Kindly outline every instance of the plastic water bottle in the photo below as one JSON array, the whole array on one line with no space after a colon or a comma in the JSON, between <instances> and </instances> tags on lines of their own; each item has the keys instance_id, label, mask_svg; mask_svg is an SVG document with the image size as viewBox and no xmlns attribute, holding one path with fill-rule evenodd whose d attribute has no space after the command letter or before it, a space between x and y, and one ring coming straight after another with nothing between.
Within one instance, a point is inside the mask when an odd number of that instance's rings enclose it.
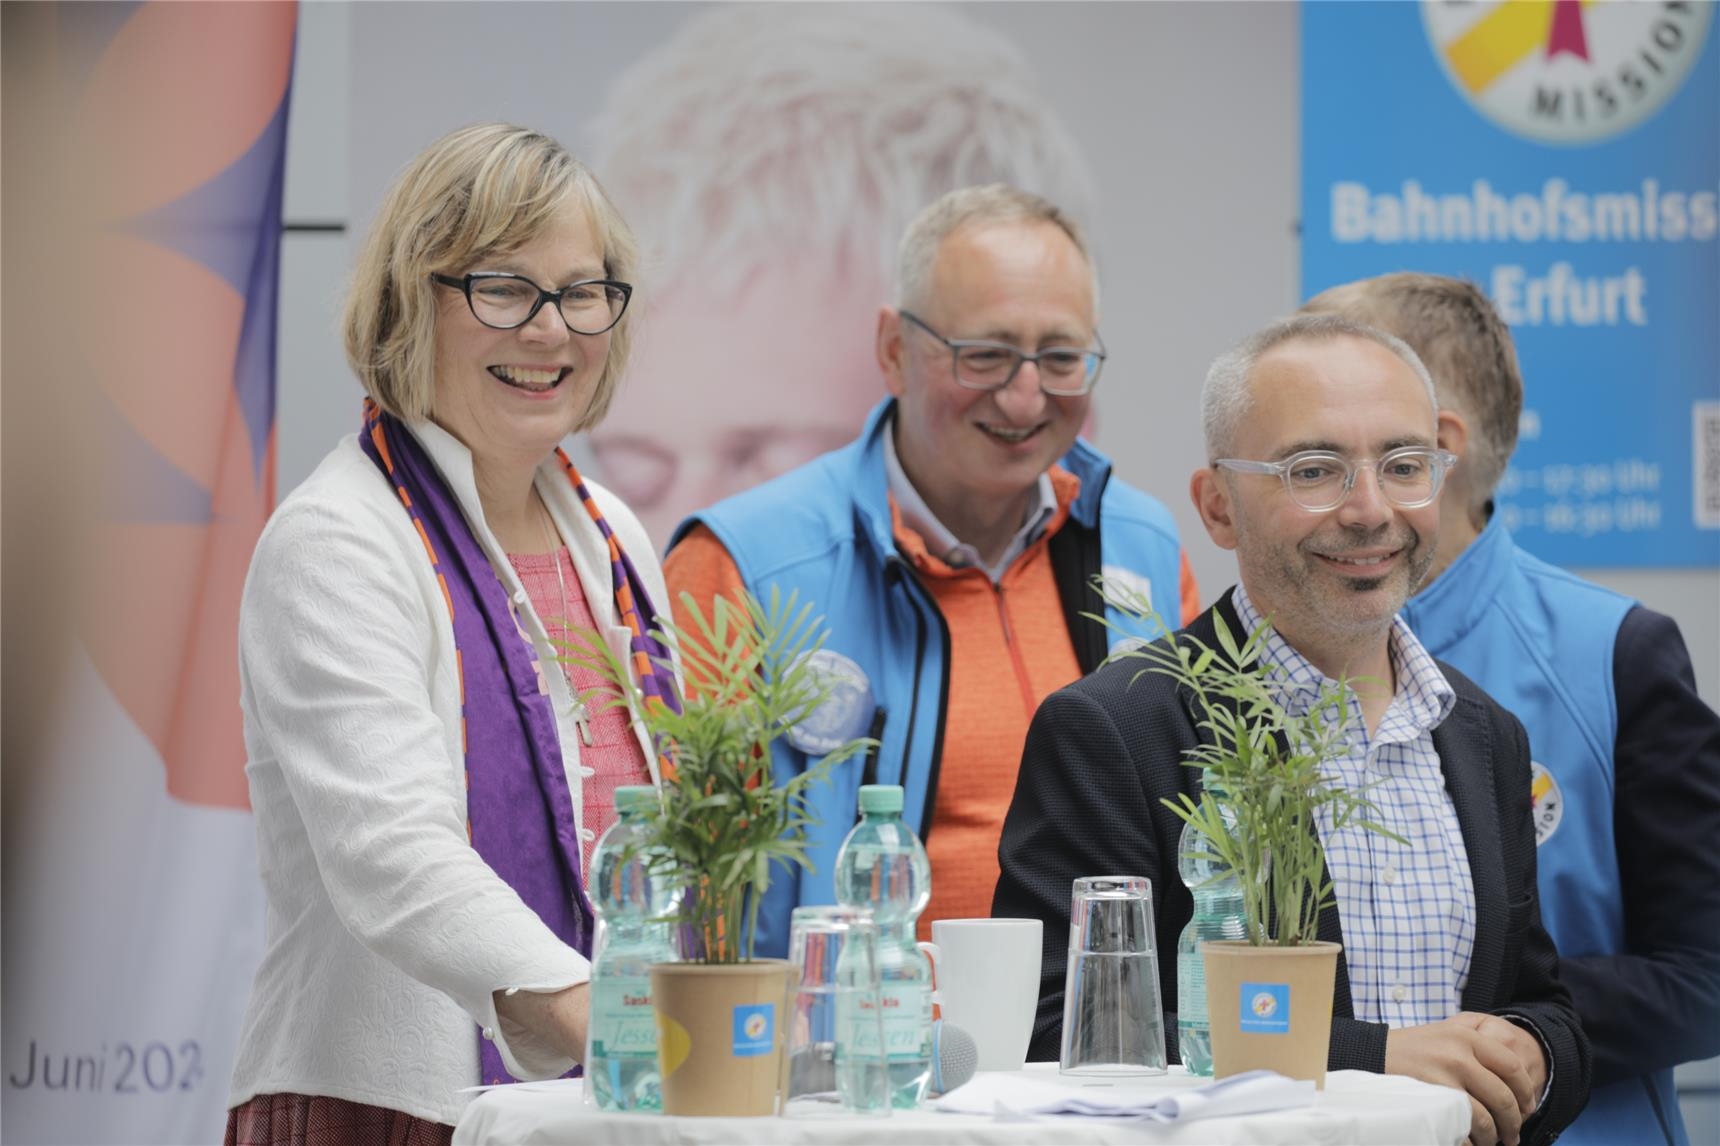
<instances>
[{"instance_id":1,"label":"plastic water bottle","mask_svg":"<svg viewBox=\"0 0 1720 1146\"><path fill-rule=\"evenodd\" d=\"M648 786L619 787L614 795L618 818L595 844L589 894L599 921L591 987L591 1016L585 1073L599 1108L617 1111L660 1111L661 1103L657 1032L648 971L650 964L677 961L670 922L655 921L671 909L671 897L660 879L650 876L644 856L623 859L627 847L637 839L642 819L659 800L655 789Z\"/></svg>"},{"instance_id":2,"label":"plastic water bottle","mask_svg":"<svg viewBox=\"0 0 1720 1146\"><path fill-rule=\"evenodd\" d=\"M1193 915L1180 935L1177 948L1177 992L1178 1042L1181 1061L1190 1075L1212 1076L1213 1068L1204 961L1199 947L1205 940L1241 940L1247 938L1242 893L1236 877L1214 860L1189 858L1188 852L1204 850L1207 837L1191 825L1185 825L1179 841L1179 875L1194 897Z\"/></svg>"},{"instance_id":3,"label":"plastic water bottle","mask_svg":"<svg viewBox=\"0 0 1720 1146\"><path fill-rule=\"evenodd\" d=\"M844 906L871 909L879 931L880 1004L891 1105L897 1109L912 1109L922 1101L929 1083L933 1049L931 964L915 942L916 921L930 899L931 877L928 855L916 834L902 821L903 789L894 785L865 785L858 791L862 819L846 838L838 854L835 873L836 895ZM838 1055L869 1053L866 1044L842 1046L839 1038Z\"/></svg>"}]
</instances>

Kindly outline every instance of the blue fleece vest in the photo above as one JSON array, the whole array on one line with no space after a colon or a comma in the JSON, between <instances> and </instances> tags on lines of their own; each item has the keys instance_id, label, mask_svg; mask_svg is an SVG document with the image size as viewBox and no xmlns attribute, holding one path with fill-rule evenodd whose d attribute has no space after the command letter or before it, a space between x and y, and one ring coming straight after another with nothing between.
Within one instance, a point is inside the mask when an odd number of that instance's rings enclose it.
<instances>
[{"instance_id":1,"label":"blue fleece vest","mask_svg":"<svg viewBox=\"0 0 1720 1146\"><path fill-rule=\"evenodd\" d=\"M831 632L826 647L851 658L865 674L878 709L870 733L882 742L873 761L851 759L811 793L810 805L821 822L810 831L809 855L816 870L792 872L778 866L760 909L756 949L760 955L785 955L793 906L834 902L833 874L837 850L857 817L857 790L863 781L904 786L904 820L924 834L931 821L948 689L949 635L943 617L894 544L882 439L895 404L892 398L875 407L857 441L689 518L678 527L670 548L696 523L703 523L728 550L749 590L767 601L772 587L811 602ZM1082 483L1069 520L1099 531L1103 571L1149 591L1154 606L1174 629L1180 624L1180 545L1174 520L1163 504L1111 477L1109 459L1079 440L1059 463ZM779 740L773 765L779 779L798 774L812 762L806 754ZM1158 635L1106 609L1115 638Z\"/></svg>"},{"instance_id":2,"label":"blue fleece vest","mask_svg":"<svg viewBox=\"0 0 1720 1146\"><path fill-rule=\"evenodd\" d=\"M1402 614L1430 653L1460 669L1521 720L1527 730L1534 762L1533 798L1537 835L1538 882L1543 920L1563 957L1618 954L1624 950L1623 900L1614 834L1614 747L1618 725L1613 672L1616 633L1634 601L1547 564L1518 548L1496 517L1450 567L1408 602ZM1670 1069L1592 1090L1586 1109L1561 1137L1562 1142L1607 1146L1664 1141L1651 1090L1679 1146L1687 1143Z\"/></svg>"}]
</instances>

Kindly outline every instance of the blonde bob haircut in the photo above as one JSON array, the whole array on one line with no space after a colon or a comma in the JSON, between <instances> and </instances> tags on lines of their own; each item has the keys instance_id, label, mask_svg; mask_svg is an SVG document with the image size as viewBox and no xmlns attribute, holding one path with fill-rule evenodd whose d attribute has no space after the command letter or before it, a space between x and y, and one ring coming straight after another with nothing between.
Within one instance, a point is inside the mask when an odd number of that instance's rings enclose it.
<instances>
[{"instance_id":1,"label":"blonde bob haircut","mask_svg":"<svg viewBox=\"0 0 1720 1146\"><path fill-rule=\"evenodd\" d=\"M432 274L463 275L489 259L513 253L545 232L561 209L572 203L585 209L602 249L605 277L631 282L638 265L637 245L633 234L592 173L553 138L518 126L493 123L464 127L435 142L403 169L388 191L358 257L344 311L343 330L347 358L365 390L385 411L410 422L429 418L434 398L436 294ZM610 334L608 356L578 431L595 426L605 415L629 353L632 305Z\"/></svg>"}]
</instances>

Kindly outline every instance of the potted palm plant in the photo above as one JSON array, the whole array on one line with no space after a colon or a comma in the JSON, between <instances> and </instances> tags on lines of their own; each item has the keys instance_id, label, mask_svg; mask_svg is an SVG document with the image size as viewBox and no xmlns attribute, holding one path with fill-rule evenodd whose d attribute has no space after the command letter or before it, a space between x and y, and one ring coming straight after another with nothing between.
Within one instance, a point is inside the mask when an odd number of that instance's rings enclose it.
<instances>
[{"instance_id":1,"label":"potted palm plant","mask_svg":"<svg viewBox=\"0 0 1720 1146\"><path fill-rule=\"evenodd\" d=\"M626 707L650 735L661 757L660 805L646 813L636 850L673 891L682 962L651 967L651 986L658 1024L664 1113L756 1116L774 1113L779 1079L790 966L785 960L753 958L757 913L778 862L810 867L805 830L815 822L807 800L808 788L825 780L833 767L871 745L869 740L849 740L803 773L774 784L770 744L817 710L831 691L814 658L826 635L811 606L773 592L767 605L748 593L739 603L718 597L707 616L690 595L682 594L679 622L667 622L657 636L672 654L686 687L679 705L645 695L634 683L627 662L595 634L580 635L569 646L568 658L597 670L609 684L587 698L589 704Z\"/></svg>"},{"instance_id":2,"label":"potted palm plant","mask_svg":"<svg viewBox=\"0 0 1720 1146\"><path fill-rule=\"evenodd\" d=\"M1324 765L1345 752L1350 725L1350 681L1329 684L1297 715L1286 705L1283 676L1259 657L1271 626L1268 619L1239 643L1220 614L1214 614L1216 649L1185 632L1150 644L1136 642L1114 656L1145 660L1143 671L1169 676L1188 694L1204 743L1188 751L1185 763L1202 771L1202 791L1162 801L1192 829L1184 837L1188 858L1208 863L1216 880L1234 875L1242 895L1246 939L1203 942L1214 1075L1221 1077L1257 1068L1323 1084L1329 1045L1338 944L1317 939L1319 914L1336 902L1317 824L1334 832L1353 825L1403 841L1368 818L1373 809L1366 788L1354 789L1327 775ZM1165 630L1144 597L1109 584L1100 590L1118 611Z\"/></svg>"}]
</instances>

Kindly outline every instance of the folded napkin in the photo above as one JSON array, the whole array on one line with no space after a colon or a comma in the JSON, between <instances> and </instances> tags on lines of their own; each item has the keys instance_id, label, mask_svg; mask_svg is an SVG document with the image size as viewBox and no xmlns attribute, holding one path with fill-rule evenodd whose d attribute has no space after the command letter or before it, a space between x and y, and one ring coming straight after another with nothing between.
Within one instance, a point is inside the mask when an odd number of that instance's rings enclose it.
<instances>
[{"instance_id":1,"label":"folded napkin","mask_svg":"<svg viewBox=\"0 0 1720 1146\"><path fill-rule=\"evenodd\" d=\"M1081 1087L1014 1074L982 1074L938 1099L934 1107L944 1112L991 1115L1001 1120L1018 1120L1040 1115L1068 1115L1147 1120L1164 1124L1312 1105L1316 1091L1312 1080L1293 1080L1271 1071L1259 1070L1236 1075L1201 1087L1149 1095L1136 1087Z\"/></svg>"}]
</instances>

